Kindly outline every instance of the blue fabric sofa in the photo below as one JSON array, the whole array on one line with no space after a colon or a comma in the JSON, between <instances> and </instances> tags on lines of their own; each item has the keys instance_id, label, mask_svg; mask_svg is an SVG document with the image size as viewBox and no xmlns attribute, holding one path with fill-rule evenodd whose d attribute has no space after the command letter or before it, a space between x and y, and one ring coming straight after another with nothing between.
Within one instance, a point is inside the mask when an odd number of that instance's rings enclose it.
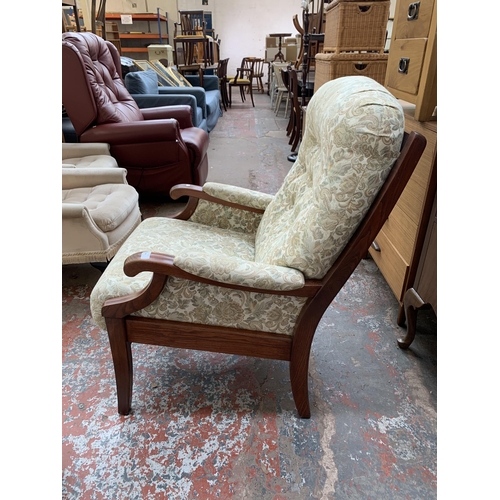
<instances>
[{"instance_id":1,"label":"blue fabric sofa","mask_svg":"<svg viewBox=\"0 0 500 500\"><path fill-rule=\"evenodd\" d=\"M208 132L212 131L221 115L220 100L220 92L218 86L218 77L213 75L207 75L203 77L203 87L199 86L199 76L184 76L192 86L158 86L158 78L156 73L152 70L132 71L126 74L124 80L127 89L140 108L147 108L183 104L189 104L192 109L192 120L194 125Z\"/></svg>"}]
</instances>

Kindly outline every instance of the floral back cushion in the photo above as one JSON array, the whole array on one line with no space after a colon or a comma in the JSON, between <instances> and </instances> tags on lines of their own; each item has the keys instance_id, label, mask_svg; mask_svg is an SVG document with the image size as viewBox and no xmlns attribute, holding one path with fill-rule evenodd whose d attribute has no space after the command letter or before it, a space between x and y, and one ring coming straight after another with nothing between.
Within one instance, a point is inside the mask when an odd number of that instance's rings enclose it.
<instances>
[{"instance_id":1,"label":"floral back cushion","mask_svg":"<svg viewBox=\"0 0 500 500\"><path fill-rule=\"evenodd\" d=\"M358 76L352 76L335 79L323 85L314 95L307 107L305 132L297 159L280 189L265 211L256 234L255 261L298 269L309 279L321 279L332 265L356 229L383 184L398 156L404 133L404 115L400 104L385 88L370 78Z\"/></svg>"}]
</instances>

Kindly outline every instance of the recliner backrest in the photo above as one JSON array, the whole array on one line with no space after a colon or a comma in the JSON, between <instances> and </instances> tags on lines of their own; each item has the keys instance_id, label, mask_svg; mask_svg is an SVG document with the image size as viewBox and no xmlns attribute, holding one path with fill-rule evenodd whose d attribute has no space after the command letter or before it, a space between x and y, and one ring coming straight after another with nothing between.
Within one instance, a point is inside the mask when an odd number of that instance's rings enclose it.
<instances>
[{"instance_id":1,"label":"recliner backrest","mask_svg":"<svg viewBox=\"0 0 500 500\"><path fill-rule=\"evenodd\" d=\"M264 213L256 234L255 261L299 269L309 279L319 279L323 278L353 234L384 182L399 155L404 132L404 113L398 101L382 86L370 78L353 76L333 80L325 84L316 92L307 106L305 131L297 159L280 189Z\"/></svg>"},{"instance_id":2,"label":"recliner backrest","mask_svg":"<svg viewBox=\"0 0 500 500\"><path fill-rule=\"evenodd\" d=\"M62 34L62 94L63 104L69 116L78 135L82 133L91 126L100 124L139 121L144 119L136 103L127 90L121 77L121 66L119 53L116 48L110 43L90 32L70 32Z\"/></svg>"}]
</instances>

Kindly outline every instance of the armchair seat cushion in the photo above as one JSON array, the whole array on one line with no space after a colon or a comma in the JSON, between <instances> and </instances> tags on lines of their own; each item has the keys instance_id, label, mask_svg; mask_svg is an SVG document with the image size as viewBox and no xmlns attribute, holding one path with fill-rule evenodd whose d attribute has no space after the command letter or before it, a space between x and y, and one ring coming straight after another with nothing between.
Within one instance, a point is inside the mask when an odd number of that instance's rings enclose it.
<instances>
[{"instance_id":1,"label":"armchair seat cushion","mask_svg":"<svg viewBox=\"0 0 500 500\"><path fill-rule=\"evenodd\" d=\"M131 186L127 184L104 184L93 187L84 187L62 191L62 203L80 205L85 208L96 225L104 232L109 232L114 230L121 225L136 208L138 203L138 195L135 189Z\"/></svg>"},{"instance_id":2,"label":"armchair seat cushion","mask_svg":"<svg viewBox=\"0 0 500 500\"><path fill-rule=\"evenodd\" d=\"M127 257L137 252L157 252L175 256L174 264L191 273L197 266L192 263L199 255L198 250L210 255L212 270L217 268L217 274L229 282L244 284L255 283L265 286L266 272L281 276L284 289L302 287L301 276L292 270L268 267L260 277L248 276L254 272L254 235L180 220L163 218L148 218L137 227L120 249L106 270L106 280L99 280L91 295L92 317L101 328L107 328L101 313L102 306L107 299L124 296L143 289L151 279L152 273L144 272L134 277L127 277L123 271L123 265ZM147 307L132 315L192 323L206 324L271 332L291 334L300 310L306 299L259 293L226 288L173 277L169 277L166 286L157 299Z\"/></svg>"}]
</instances>

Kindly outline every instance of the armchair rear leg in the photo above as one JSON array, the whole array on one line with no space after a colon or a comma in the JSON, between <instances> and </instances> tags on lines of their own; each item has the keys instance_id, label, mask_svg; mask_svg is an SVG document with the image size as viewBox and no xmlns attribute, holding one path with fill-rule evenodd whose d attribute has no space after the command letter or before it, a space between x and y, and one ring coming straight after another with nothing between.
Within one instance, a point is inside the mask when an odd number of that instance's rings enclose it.
<instances>
[{"instance_id":1,"label":"armchair rear leg","mask_svg":"<svg viewBox=\"0 0 500 500\"><path fill-rule=\"evenodd\" d=\"M122 415L128 415L131 410L132 393L133 383L133 366L131 348L131 343L127 341L125 322L123 319L106 318L107 329L113 361L115 373L117 391L118 407L118 412Z\"/></svg>"}]
</instances>

